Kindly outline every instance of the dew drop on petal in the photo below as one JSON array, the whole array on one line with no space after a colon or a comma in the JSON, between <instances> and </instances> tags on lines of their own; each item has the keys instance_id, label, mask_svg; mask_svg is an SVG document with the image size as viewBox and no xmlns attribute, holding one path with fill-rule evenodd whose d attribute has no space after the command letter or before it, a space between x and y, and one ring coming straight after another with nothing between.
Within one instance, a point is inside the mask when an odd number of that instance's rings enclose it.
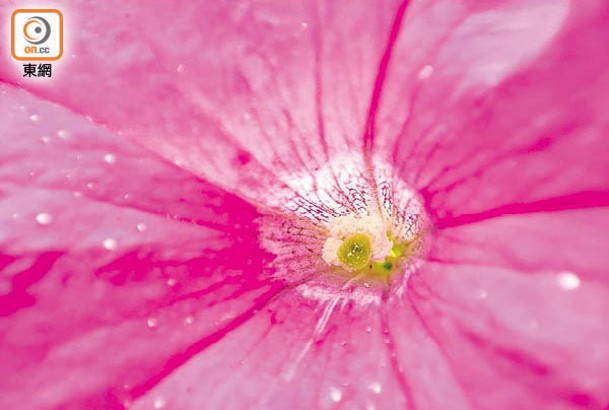
<instances>
[{"instance_id":1,"label":"dew drop on petal","mask_svg":"<svg viewBox=\"0 0 609 410\"><path fill-rule=\"evenodd\" d=\"M193 323L194 321L194 317L192 316L187 316L184 320L186 324L190 324L189 325Z\"/></svg>"},{"instance_id":2,"label":"dew drop on petal","mask_svg":"<svg viewBox=\"0 0 609 410\"><path fill-rule=\"evenodd\" d=\"M62 139L64 140L68 139L70 135L69 134L67 131L63 130L60 130L57 132L57 136Z\"/></svg>"},{"instance_id":3,"label":"dew drop on petal","mask_svg":"<svg viewBox=\"0 0 609 410\"><path fill-rule=\"evenodd\" d=\"M40 224L41 225L49 225L53 220L53 216L48 213L40 213L36 215L36 222Z\"/></svg>"},{"instance_id":4,"label":"dew drop on petal","mask_svg":"<svg viewBox=\"0 0 609 410\"><path fill-rule=\"evenodd\" d=\"M580 285L581 281L577 275L572 272L565 271L558 274L557 281L559 287L566 291L576 290Z\"/></svg>"},{"instance_id":5,"label":"dew drop on petal","mask_svg":"<svg viewBox=\"0 0 609 410\"><path fill-rule=\"evenodd\" d=\"M46 144L49 144L51 142L51 138L48 136L42 136L41 139L42 142Z\"/></svg>"},{"instance_id":6,"label":"dew drop on petal","mask_svg":"<svg viewBox=\"0 0 609 410\"><path fill-rule=\"evenodd\" d=\"M330 390L330 395L331 399L335 402L340 402L342 398L342 392L340 389L333 387Z\"/></svg>"},{"instance_id":7,"label":"dew drop on petal","mask_svg":"<svg viewBox=\"0 0 609 410\"><path fill-rule=\"evenodd\" d=\"M153 405L154 409L158 410L164 408L166 404L166 403L165 399L161 397L156 397L153 403Z\"/></svg>"},{"instance_id":8,"label":"dew drop on petal","mask_svg":"<svg viewBox=\"0 0 609 410\"><path fill-rule=\"evenodd\" d=\"M382 390L382 387L380 383L379 382L376 382L372 383L368 386L370 390L377 394L380 394Z\"/></svg>"},{"instance_id":9,"label":"dew drop on petal","mask_svg":"<svg viewBox=\"0 0 609 410\"><path fill-rule=\"evenodd\" d=\"M176 70L178 73L182 73L184 71L184 67L183 64L179 64L176 69Z\"/></svg>"},{"instance_id":10,"label":"dew drop on petal","mask_svg":"<svg viewBox=\"0 0 609 410\"><path fill-rule=\"evenodd\" d=\"M420 70L418 74L418 78L421 80L425 80L429 78L430 78L434 71L434 68L430 65L424 65Z\"/></svg>"},{"instance_id":11,"label":"dew drop on petal","mask_svg":"<svg viewBox=\"0 0 609 410\"><path fill-rule=\"evenodd\" d=\"M146 323L148 328L152 329L157 327L158 323L157 319L153 318L148 318Z\"/></svg>"},{"instance_id":12,"label":"dew drop on petal","mask_svg":"<svg viewBox=\"0 0 609 410\"><path fill-rule=\"evenodd\" d=\"M142 223L138 223L140 224L137 224L137 230L140 232L144 232L147 228L146 224Z\"/></svg>"},{"instance_id":13,"label":"dew drop on petal","mask_svg":"<svg viewBox=\"0 0 609 410\"><path fill-rule=\"evenodd\" d=\"M31 121L36 122L38 122L40 120L40 116L36 114L34 114L29 117Z\"/></svg>"},{"instance_id":14,"label":"dew drop on petal","mask_svg":"<svg viewBox=\"0 0 609 410\"><path fill-rule=\"evenodd\" d=\"M166 284L170 287L172 287L176 285L177 284L177 280L174 278L169 278L166 282Z\"/></svg>"},{"instance_id":15,"label":"dew drop on petal","mask_svg":"<svg viewBox=\"0 0 609 410\"><path fill-rule=\"evenodd\" d=\"M108 238L104 240L102 244L105 249L108 250L113 250L117 248L117 243L115 239L111 238Z\"/></svg>"},{"instance_id":16,"label":"dew drop on petal","mask_svg":"<svg viewBox=\"0 0 609 410\"><path fill-rule=\"evenodd\" d=\"M104 161L109 164L112 164L116 162L116 156L113 154L112 154L109 153L104 155Z\"/></svg>"},{"instance_id":17,"label":"dew drop on petal","mask_svg":"<svg viewBox=\"0 0 609 410\"><path fill-rule=\"evenodd\" d=\"M372 328L368 326L367 328L366 326L366 331L367 333L371 333L372 332Z\"/></svg>"}]
</instances>

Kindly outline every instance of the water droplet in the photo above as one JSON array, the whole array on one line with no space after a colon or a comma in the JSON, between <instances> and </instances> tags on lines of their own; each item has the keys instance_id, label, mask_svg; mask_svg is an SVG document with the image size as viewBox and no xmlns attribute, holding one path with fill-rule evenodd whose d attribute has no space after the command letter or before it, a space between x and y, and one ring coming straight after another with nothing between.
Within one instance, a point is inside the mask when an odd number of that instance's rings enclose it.
<instances>
[{"instance_id":1,"label":"water droplet","mask_svg":"<svg viewBox=\"0 0 609 410\"><path fill-rule=\"evenodd\" d=\"M161 409L165 407L166 403L165 399L161 397L156 397L153 403L154 409L158 409L157 410Z\"/></svg>"},{"instance_id":2,"label":"water droplet","mask_svg":"<svg viewBox=\"0 0 609 410\"><path fill-rule=\"evenodd\" d=\"M184 320L186 324L192 324L194 322L194 318L191 316L187 316Z\"/></svg>"},{"instance_id":3,"label":"water droplet","mask_svg":"<svg viewBox=\"0 0 609 410\"><path fill-rule=\"evenodd\" d=\"M171 287L175 286L177 284L177 280L174 278L169 278L166 282L167 285Z\"/></svg>"},{"instance_id":4,"label":"water droplet","mask_svg":"<svg viewBox=\"0 0 609 410\"><path fill-rule=\"evenodd\" d=\"M95 184L91 182L90 182L86 184L86 187L91 190L92 189L94 188Z\"/></svg>"},{"instance_id":5,"label":"water droplet","mask_svg":"<svg viewBox=\"0 0 609 410\"><path fill-rule=\"evenodd\" d=\"M103 247L107 250L113 250L117 248L117 242L115 239L111 238L108 238L103 241Z\"/></svg>"},{"instance_id":6,"label":"water droplet","mask_svg":"<svg viewBox=\"0 0 609 410\"><path fill-rule=\"evenodd\" d=\"M35 114L29 117L31 121L36 122L38 122L40 120L40 116Z\"/></svg>"},{"instance_id":7,"label":"water droplet","mask_svg":"<svg viewBox=\"0 0 609 410\"><path fill-rule=\"evenodd\" d=\"M367 333L371 333L372 332L372 328L368 326L367 328L366 326L366 331Z\"/></svg>"},{"instance_id":8,"label":"water droplet","mask_svg":"<svg viewBox=\"0 0 609 410\"><path fill-rule=\"evenodd\" d=\"M342 392L340 389L333 387L330 390L330 395L331 399L335 402L340 402L342 398Z\"/></svg>"},{"instance_id":9,"label":"water droplet","mask_svg":"<svg viewBox=\"0 0 609 410\"><path fill-rule=\"evenodd\" d=\"M69 138L70 136L68 132L64 130L60 130L57 132L57 136L62 139L65 140Z\"/></svg>"},{"instance_id":10,"label":"water droplet","mask_svg":"<svg viewBox=\"0 0 609 410\"><path fill-rule=\"evenodd\" d=\"M138 223L140 224L137 224L137 230L140 232L144 232L147 228L146 224L142 223Z\"/></svg>"},{"instance_id":11,"label":"water droplet","mask_svg":"<svg viewBox=\"0 0 609 410\"><path fill-rule=\"evenodd\" d=\"M182 73L184 71L184 67L183 64L179 64L176 69L176 70L178 73Z\"/></svg>"},{"instance_id":12,"label":"water droplet","mask_svg":"<svg viewBox=\"0 0 609 410\"><path fill-rule=\"evenodd\" d=\"M38 213L40 214L36 215L36 221L41 225L49 225L53 220L53 216L48 213Z\"/></svg>"},{"instance_id":13,"label":"water droplet","mask_svg":"<svg viewBox=\"0 0 609 410\"><path fill-rule=\"evenodd\" d=\"M559 273L557 280L559 286L564 290L569 291L577 289L581 283L580 279L575 273L567 271Z\"/></svg>"},{"instance_id":14,"label":"water droplet","mask_svg":"<svg viewBox=\"0 0 609 410\"><path fill-rule=\"evenodd\" d=\"M421 80L425 80L429 78L430 78L434 71L434 68L430 65L424 65L420 70L418 74L418 78Z\"/></svg>"},{"instance_id":15,"label":"water droplet","mask_svg":"<svg viewBox=\"0 0 609 410\"><path fill-rule=\"evenodd\" d=\"M116 162L116 156L112 154L109 153L104 155L104 161L109 164L112 164Z\"/></svg>"},{"instance_id":16,"label":"water droplet","mask_svg":"<svg viewBox=\"0 0 609 410\"><path fill-rule=\"evenodd\" d=\"M157 319L153 318L148 318L146 323L148 328L152 329L157 327L158 323Z\"/></svg>"},{"instance_id":17,"label":"water droplet","mask_svg":"<svg viewBox=\"0 0 609 410\"><path fill-rule=\"evenodd\" d=\"M51 142L51 138L48 136L42 136L41 139L42 142L46 144L49 144Z\"/></svg>"},{"instance_id":18,"label":"water droplet","mask_svg":"<svg viewBox=\"0 0 609 410\"><path fill-rule=\"evenodd\" d=\"M382 390L382 385L379 383L381 382L373 382L368 386L370 390L377 394L380 394Z\"/></svg>"},{"instance_id":19,"label":"water droplet","mask_svg":"<svg viewBox=\"0 0 609 410\"><path fill-rule=\"evenodd\" d=\"M308 27L308 23L304 22L303 21L300 25L300 27L302 30L306 30Z\"/></svg>"}]
</instances>

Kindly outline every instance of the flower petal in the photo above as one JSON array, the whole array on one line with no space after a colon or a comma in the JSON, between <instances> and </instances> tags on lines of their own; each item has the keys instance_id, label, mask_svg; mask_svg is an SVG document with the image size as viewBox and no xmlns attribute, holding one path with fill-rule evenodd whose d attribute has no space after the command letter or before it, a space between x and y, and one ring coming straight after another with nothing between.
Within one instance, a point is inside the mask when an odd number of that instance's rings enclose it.
<instances>
[{"instance_id":1,"label":"flower petal","mask_svg":"<svg viewBox=\"0 0 609 410\"><path fill-rule=\"evenodd\" d=\"M259 248L256 220L258 214L251 206L60 107L39 100L13 87L0 85L0 136L2 143L0 178L0 303L1 365L0 374L0 407L48 409L65 408L121 408L137 387L144 390L205 346L241 322L276 291L262 268L268 255Z\"/></svg>"},{"instance_id":2,"label":"flower petal","mask_svg":"<svg viewBox=\"0 0 609 410\"><path fill-rule=\"evenodd\" d=\"M330 157L352 151L361 154L361 137L379 60L397 9L397 0L384 0L379 4L363 0L334 3L288 2L274 0L258 2L232 2L202 1L170 7L164 2L139 4L114 1L104 4L104 13L84 0L65 5L66 25L79 34L70 36L66 58L57 64L55 77L47 84L23 83L24 87L60 103L136 140L161 155L234 192L241 192L264 204L271 186L276 187L282 178L295 172L312 171L327 163ZM0 78L10 82L22 81L17 65L7 63L0 66ZM173 22L170 29L163 29L168 21Z\"/></svg>"},{"instance_id":3,"label":"flower petal","mask_svg":"<svg viewBox=\"0 0 609 410\"><path fill-rule=\"evenodd\" d=\"M379 306L360 306L339 298L322 303L302 296L298 289L284 294L255 315L251 320L175 372L156 388L133 404L133 409L148 409L156 403L165 403L167 408L198 409L205 407L222 409L253 408L325 409L332 408L408 408L408 399L396 377L382 324Z\"/></svg>"},{"instance_id":4,"label":"flower petal","mask_svg":"<svg viewBox=\"0 0 609 410\"><path fill-rule=\"evenodd\" d=\"M378 155L392 158L401 177L423 194L433 219L442 220L438 225L463 223L504 213L524 213L539 210L609 205L607 161L609 142L605 137L609 124L604 108L608 103L609 78L605 72L609 60L607 6L601 2L592 2L580 7L570 7L563 1L525 1L515 0L474 6L467 3L441 2L419 5L404 23L405 29L397 41L385 84L382 108L377 117L375 142ZM414 41L422 37L430 44L420 51L414 50ZM510 209L516 203L520 208Z\"/></svg>"},{"instance_id":5,"label":"flower petal","mask_svg":"<svg viewBox=\"0 0 609 410\"><path fill-rule=\"evenodd\" d=\"M609 371L609 348L604 341L609 337L609 330L605 318L609 305L609 291L606 272L606 228L598 224L608 218L605 209L569 211L547 214L508 216L441 231L429 254L429 261L410 281L409 296L421 322L445 358L456 379L474 407L504 409L529 407L574 408L603 408L609 400L607 375Z\"/></svg>"}]
</instances>

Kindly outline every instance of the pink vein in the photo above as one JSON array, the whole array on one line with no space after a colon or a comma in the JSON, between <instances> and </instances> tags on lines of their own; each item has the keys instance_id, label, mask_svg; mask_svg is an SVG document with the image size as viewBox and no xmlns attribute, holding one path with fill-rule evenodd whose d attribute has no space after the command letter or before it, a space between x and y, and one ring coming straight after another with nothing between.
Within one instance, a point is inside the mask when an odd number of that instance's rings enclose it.
<instances>
[{"instance_id":1,"label":"pink vein","mask_svg":"<svg viewBox=\"0 0 609 410\"><path fill-rule=\"evenodd\" d=\"M400 4L393 22L385 50L381 59L375 81L369 109L363 138L364 140L364 152L367 154L371 152L373 145L376 120L376 116L382 95L383 87L384 86L390 61L397 38L400 32L403 20L411 0L403 0Z\"/></svg>"},{"instance_id":2,"label":"pink vein","mask_svg":"<svg viewBox=\"0 0 609 410\"><path fill-rule=\"evenodd\" d=\"M508 215L512 215L570 210L579 209L609 207L609 191L585 191L567 195L546 199L524 203L518 203L505 205L477 213L465 214L440 220L436 223L436 227L440 229L453 227L470 224L497 217Z\"/></svg>"},{"instance_id":3,"label":"pink vein","mask_svg":"<svg viewBox=\"0 0 609 410\"><path fill-rule=\"evenodd\" d=\"M132 398L138 398L144 395L148 392L185 363L239 327L253 317L256 311L261 309L277 296L282 289L275 288L257 298L254 305L240 315L236 317L225 326L215 332L208 335L191 345L182 352L170 357L160 371L142 383L134 387L131 391Z\"/></svg>"}]
</instances>

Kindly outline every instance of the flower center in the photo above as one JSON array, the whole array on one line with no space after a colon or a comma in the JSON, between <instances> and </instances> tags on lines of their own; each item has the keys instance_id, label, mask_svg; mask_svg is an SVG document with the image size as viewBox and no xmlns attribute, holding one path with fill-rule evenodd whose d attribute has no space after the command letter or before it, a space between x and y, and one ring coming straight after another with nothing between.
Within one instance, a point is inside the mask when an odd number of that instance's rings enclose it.
<instances>
[{"instance_id":1,"label":"flower center","mask_svg":"<svg viewBox=\"0 0 609 410\"><path fill-rule=\"evenodd\" d=\"M359 216L349 215L335 218L330 221L329 236L323 244L322 257L328 265L339 267L346 271L369 278L388 279L389 275L398 267L406 255L407 250L413 249L417 238L402 238L392 234L392 230L380 216L370 215Z\"/></svg>"},{"instance_id":2,"label":"flower center","mask_svg":"<svg viewBox=\"0 0 609 410\"><path fill-rule=\"evenodd\" d=\"M274 277L290 283L300 283L297 288L303 295L320 300L335 301L337 297L345 297L360 304L377 303L388 291L399 293L404 291L412 274L421 266L428 243L427 235L429 224L421 199L409 186L396 176L396 171L382 161L376 162L371 170L357 155L345 154L331 159L329 163L317 169L282 175L283 186L277 188L270 206L283 212L270 213L259 220L261 245L275 257L268 266L268 272Z\"/></svg>"}]
</instances>

